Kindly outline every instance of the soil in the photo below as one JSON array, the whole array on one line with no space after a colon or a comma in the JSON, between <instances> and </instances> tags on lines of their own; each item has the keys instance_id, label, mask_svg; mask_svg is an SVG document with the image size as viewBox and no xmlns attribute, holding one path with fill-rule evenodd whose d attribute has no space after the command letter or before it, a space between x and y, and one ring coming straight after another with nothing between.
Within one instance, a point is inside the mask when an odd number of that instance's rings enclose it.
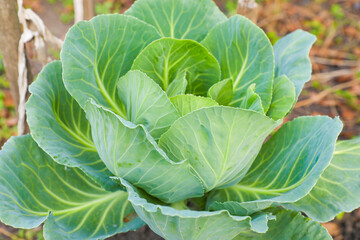
<instances>
[{"instance_id":1,"label":"soil","mask_svg":"<svg viewBox=\"0 0 360 240\"><path fill-rule=\"evenodd\" d=\"M343 231L343 240L359 240L360 238L360 211L358 210L357 210L353 212L345 215L344 216L340 222L339 220L339 225L342 227ZM340 236L337 236L333 239L337 240L341 240L341 234Z\"/></svg>"},{"instance_id":2,"label":"soil","mask_svg":"<svg viewBox=\"0 0 360 240\"><path fill-rule=\"evenodd\" d=\"M41 8L38 9L37 13L44 22L50 31L56 36L62 39L64 39L66 34L68 30L72 25L74 23L67 23L67 24L61 21L59 13L60 13L63 7L61 3L60 2L56 2L52 4L51 4L46 0L41 0L40 2Z\"/></svg>"},{"instance_id":3,"label":"soil","mask_svg":"<svg viewBox=\"0 0 360 240\"><path fill-rule=\"evenodd\" d=\"M109 240L163 240L163 238L162 238L153 232L148 226L146 226L139 228L137 231L133 232L129 232L121 234L116 235L113 237L109 238Z\"/></svg>"}]
</instances>

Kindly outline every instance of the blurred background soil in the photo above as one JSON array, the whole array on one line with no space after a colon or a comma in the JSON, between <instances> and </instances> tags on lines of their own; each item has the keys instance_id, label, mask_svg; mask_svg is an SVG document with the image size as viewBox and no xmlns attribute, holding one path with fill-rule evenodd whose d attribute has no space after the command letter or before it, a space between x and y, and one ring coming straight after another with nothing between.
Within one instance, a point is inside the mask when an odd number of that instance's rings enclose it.
<instances>
[{"instance_id":1,"label":"blurred background soil","mask_svg":"<svg viewBox=\"0 0 360 240\"><path fill-rule=\"evenodd\" d=\"M273 44L281 37L299 28L306 30L316 35L318 39L310 53L313 66L313 73L311 81L307 83L293 111L285 120L288 121L296 117L304 115L328 115L332 117L339 116L345 125L340 137L342 139L349 139L360 135L360 0L257 0L258 7L248 13L238 7L237 0L215 0L219 7L229 16L238 12L246 15L265 31ZM33 9L43 20L52 33L62 39L73 23L74 15L72 0L24 0L24 6ZM15 112L14 103L10 95L9 85L6 79L0 53L0 147L11 136L16 134L16 125L17 121ZM360 240L360 210L356 210L351 213L340 214L331 222L323 224L328 230L335 240ZM0 240L28 240L43 239L41 227L30 230L19 230L0 224ZM96 0L95 10L96 14L117 13L122 13L134 2L131 0ZM136 240L141 239L160 239L147 228L141 228L141 234L136 236L132 233L112 237L113 240L128 239ZM42 66L35 60L31 60L32 70L35 76L40 71ZM51 54L55 60L59 58L59 52L53 50ZM30 53L30 59L37 58Z\"/></svg>"}]
</instances>

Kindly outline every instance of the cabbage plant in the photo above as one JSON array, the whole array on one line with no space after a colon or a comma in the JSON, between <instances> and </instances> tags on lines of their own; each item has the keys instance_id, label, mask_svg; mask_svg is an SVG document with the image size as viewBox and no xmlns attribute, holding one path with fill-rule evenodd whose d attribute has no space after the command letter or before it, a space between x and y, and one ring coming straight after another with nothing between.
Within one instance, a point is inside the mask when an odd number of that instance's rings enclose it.
<instances>
[{"instance_id":1,"label":"cabbage plant","mask_svg":"<svg viewBox=\"0 0 360 240\"><path fill-rule=\"evenodd\" d=\"M0 151L0 218L3 223L18 228L34 228L44 223L44 239L103 239L118 233L134 230L146 224L156 233L166 239L225 239L331 239L330 234L318 223L331 220L340 212L352 210L360 205L360 139L336 142L343 125L339 119L325 116L304 116L283 124L283 120L292 109L304 85L311 77L311 65L308 55L316 37L300 29L282 38L273 47L263 31L245 17L237 15L227 18L211 0L138 0L125 14L103 15L76 24L68 31L61 54L61 60L50 63L44 68L30 88L31 95L26 106L31 135L12 137Z\"/></svg>"}]
</instances>

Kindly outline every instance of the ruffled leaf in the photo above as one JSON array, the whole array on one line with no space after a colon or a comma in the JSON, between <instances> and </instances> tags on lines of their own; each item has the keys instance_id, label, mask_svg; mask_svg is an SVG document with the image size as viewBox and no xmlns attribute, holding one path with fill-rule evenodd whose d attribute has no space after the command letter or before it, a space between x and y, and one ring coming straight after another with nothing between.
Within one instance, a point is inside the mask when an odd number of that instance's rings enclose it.
<instances>
[{"instance_id":1,"label":"ruffled leaf","mask_svg":"<svg viewBox=\"0 0 360 240\"><path fill-rule=\"evenodd\" d=\"M170 98L170 100L181 115L182 116L199 109L207 107L216 106L218 105L218 103L210 98L200 97L201 96L187 95L180 95Z\"/></svg>"},{"instance_id":2,"label":"ruffled leaf","mask_svg":"<svg viewBox=\"0 0 360 240\"><path fill-rule=\"evenodd\" d=\"M245 109L253 110L262 114L264 114L264 109L261 100L260 96L255 92L255 84L253 84L248 87L248 88L244 98L243 98L241 102L238 102L237 107Z\"/></svg>"},{"instance_id":3,"label":"ruffled leaf","mask_svg":"<svg viewBox=\"0 0 360 240\"><path fill-rule=\"evenodd\" d=\"M233 88L233 83L232 79L225 79L215 84L210 88L207 95L216 101L221 105L227 106L232 100L234 95Z\"/></svg>"},{"instance_id":4,"label":"ruffled leaf","mask_svg":"<svg viewBox=\"0 0 360 240\"><path fill-rule=\"evenodd\" d=\"M192 40L181 40L169 38L163 38L153 42L143 50L135 60L132 69L136 69L145 73L161 86L166 91L168 87L175 79L182 78L185 72L188 83L186 92L197 95L205 95L207 91L212 85L220 80L220 68L218 62L210 52L200 44Z\"/></svg>"},{"instance_id":5,"label":"ruffled leaf","mask_svg":"<svg viewBox=\"0 0 360 240\"><path fill-rule=\"evenodd\" d=\"M322 116L315 117L300 117L282 126L269 141L265 143L256 159L244 178L236 185L232 187L212 192L208 199L208 205L212 210L227 209L233 214L240 215L248 215L268 207L275 203L294 202L300 199L304 196L313 188L321 174L329 164L333 153L336 140L342 128L342 124L340 120Z\"/></svg>"},{"instance_id":6,"label":"ruffled leaf","mask_svg":"<svg viewBox=\"0 0 360 240\"><path fill-rule=\"evenodd\" d=\"M118 89L118 95L120 100L124 107L125 113L126 111L127 120L135 124L142 124L156 140L170 127L170 126L174 121L180 117L180 116L175 108L171 103L166 94L155 82L143 73L139 71L129 71L126 75L119 79L117 87Z\"/></svg>"},{"instance_id":7,"label":"ruffled leaf","mask_svg":"<svg viewBox=\"0 0 360 240\"><path fill-rule=\"evenodd\" d=\"M309 81L311 77L312 68L310 59L308 55L310 50L316 39L314 35L309 33L302 30L296 30L277 41L274 46L275 62L275 77L279 77L285 74L295 86L296 94L296 98L298 97L305 83Z\"/></svg>"},{"instance_id":8,"label":"ruffled leaf","mask_svg":"<svg viewBox=\"0 0 360 240\"><path fill-rule=\"evenodd\" d=\"M62 71L61 62L56 61L49 64L44 68L35 81L30 87L31 96L26 106L27 112L27 120L33 137L43 150L47 152L57 163L71 167L78 167L82 169L97 182L107 189L119 188L119 185L110 179L111 172L107 170L103 162L101 161L91 137L91 128L85 116L85 113L65 89L62 79Z\"/></svg>"},{"instance_id":9,"label":"ruffled leaf","mask_svg":"<svg viewBox=\"0 0 360 240\"><path fill-rule=\"evenodd\" d=\"M167 153L169 157L175 161L180 162L187 159L196 175L200 178L207 191L217 188L221 188L235 184L243 177L252 163L259 151L265 138L280 124L261 114L251 111L241 109L219 106L204 108L190 113L179 119L171 126L167 132L162 135L159 141L159 146Z\"/></svg>"},{"instance_id":10,"label":"ruffled leaf","mask_svg":"<svg viewBox=\"0 0 360 240\"><path fill-rule=\"evenodd\" d=\"M186 72L182 72L182 74L178 74L176 78L171 82L166 90L168 97L173 97L177 95L185 94L187 85L188 84L186 78Z\"/></svg>"},{"instance_id":11,"label":"ruffled leaf","mask_svg":"<svg viewBox=\"0 0 360 240\"><path fill-rule=\"evenodd\" d=\"M275 78L274 82L273 97L271 103L271 105L267 113L267 115L275 120L281 119L285 117L291 110L294 105L296 100L296 96L294 84L284 75Z\"/></svg>"},{"instance_id":12,"label":"ruffled leaf","mask_svg":"<svg viewBox=\"0 0 360 240\"><path fill-rule=\"evenodd\" d=\"M213 28L202 42L203 45L208 48L218 61L220 63L222 76L223 79L231 78L233 80L234 94L234 98L230 105L234 106L243 99L249 86L254 83L256 84L256 93L260 95L265 111L269 108L271 100L274 71L274 56L271 44L265 33L251 21L244 17L236 15L224 22L217 25Z\"/></svg>"},{"instance_id":13,"label":"ruffled leaf","mask_svg":"<svg viewBox=\"0 0 360 240\"><path fill-rule=\"evenodd\" d=\"M155 28L133 17L115 14L111 15L103 15L95 17L91 20L78 23L70 29L66 36L61 53L61 58L63 65L63 78L66 88L79 104L82 108L91 97L98 103L112 110L121 116L126 118L124 110L116 92L116 87L118 79L130 70L133 61L143 48L156 39L160 38Z\"/></svg>"},{"instance_id":14,"label":"ruffled leaf","mask_svg":"<svg viewBox=\"0 0 360 240\"><path fill-rule=\"evenodd\" d=\"M150 194L166 202L176 202L187 198L203 196L204 192L200 181L191 172L188 160L176 163L170 160L162 150L158 147L156 142L142 125L136 125L123 119L117 115L95 104L91 101L86 104L85 111L92 127L92 135L99 154L107 167L115 176L123 178L146 191Z\"/></svg>"},{"instance_id":15,"label":"ruffled leaf","mask_svg":"<svg viewBox=\"0 0 360 240\"><path fill-rule=\"evenodd\" d=\"M323 173L313 189L305 197L294 203L288 204L284 204L285 207L304 212L313 219L322 222L326 222L331 220L338 214L342 212L349 212L357 208L360 204L360 138L356 138L356 139L344 141L340 141L336 144L336 148L330 164Z\"/></svg>"},{"instance_id":16,"label":"ruffled leaf","mask_svg":"<svg viewBox=\"0 0 360 240\"><path fill-rule=\"evenodd\" d=\"M54 162L46 153L41 150L30 135L11 138L6 144L0 154L0 219L3 223L18 228L35 228L45 221L44 228L44 236L48 239L94 239L105 238L116 233L134 230L144 224L137 216L127 199L128 195L125 191L117 191L111 192L103 190L81 171L75 168L67 168Z\"/></svg>"},{"instance_id":17,"label":"ruffled leaf","mask_svg":"<svg viewBox=\"0 0 360 240\"><path fill-rule=\"evenodd\" d=\"M180 39L190 39L200 41L205 37L209 30L219 23L227 19L225 15L221 12L212 0L161 0L163 1L155 0L137 0L125 14L134 16L155 27L162 37L170 37Z\"/></svg>"},{"instance_id":18,"label":"ruffled leaf","mask_svg":"<svg viewBox=\"0 0 360 240\"><path fill-rule=\"evenodd\" d=\"M148 197L137 190L125 180L120 180L127 188L129 195L129 199L138 214L148 225L154 232L166 239L177 240L189 239L198 240L208 239L211 240L216 240L220 239L225 240L231 240L236 236L242 232L261 232L266 228L268 219L272 219L271 215L263 214L259 214L252 217L248 216L244 217L232 216L226 211L206 212L208 211L177 210L167 206L160 205L151 201ZM258 226L260 222L261 227Z\"/></svg>"},{"instance_id":19,"label":"ruffled leaf","mask_svg":"<svg viewBox=\"0 0 360 240\"><path fill-rule=\"evenodd\" d=\"M266 233L262 234L252 232L247 234L240 234L233 240L259 240L280 239L303 240L312 240L316 239L321 240L332 240L332 238L325 228L318 223L312 220L301 215L301 213L291 211L287 210L277 210L272 212L275 216L276 220L268 221L269 229Z\"/></svg>"}]
</instances>

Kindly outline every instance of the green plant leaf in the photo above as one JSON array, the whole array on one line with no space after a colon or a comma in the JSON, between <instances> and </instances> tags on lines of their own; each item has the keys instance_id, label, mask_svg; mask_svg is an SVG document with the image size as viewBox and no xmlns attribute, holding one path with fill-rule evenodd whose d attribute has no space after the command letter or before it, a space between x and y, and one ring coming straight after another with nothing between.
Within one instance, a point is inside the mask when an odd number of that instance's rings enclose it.
<instances>
[{"instance_id":1,"label":"green plant leaf","mask_svg":"<svg viewBox=\"0 0 360 240\"><path fill-rule=\"evenodd\" d=\"M160 205L153 201L140 191L135 189L130 183L122 179L121 181L128 191L129 195L129 200L138 214L148 225L154 232L166 239L177 240L189 239L196 240L204 240L202 239L216 240L220 239L225 240L231 240L241 232L256 231L263 231L263 225L267 226L267 220L272 218L264 214L260 214L253 217L248 216L242 217L236 216L232 216L226 211L206 212L208 211L177 210L167 206ZM262 223L262 227L258 229L260 221Z\"/></svg>"},{"instance_id":2,"label":"green plant leaf","mask_svg":"<svg viewBox=\"0 0 360 240\"><path fill-rule=\"evenodd\" d=\"M185 94L187 85L188 84L186 78L186 72L182 72L182 73L177 75L173 81L171 82L166 90L168 97L173 97L177 95Z\"/></svg>"},{"instance_id":3,"label":"green plant leaf","mask_svg":"<svg viewBox=\"0 0 360 240\"><path fill-rule=\"evenodd\" d=\"M26 106L27 112L27 120L33 137L40 147L52 157L57 163L71 167L78 167L100 184L107 189L114 189L119 188L119 185L110 179L111 173L106 167L99 157L91 136L91 128L85 116L85 113L65 89L62 79L62 71L61 62L56 61L49 64L44 68L35 81L30 87L31 96Z\"/></svg>"},{"instance_id":4,"label":"green plant leaf","mask_svg":"<svg viewBox=\"0 0 360 240\"><path fill-rule=\"evenodd\" d=\"M221 105L227 106L232 100L234 95L233 88L233 84L232 79L229 78L221 81L215 84L210 88L207 95L216 101Z\"/></svg>"},{"instance_id":5,"label":"green plant leaf","mask_svg":"<svg viewBox=\"0 0 360 240\"><path fill-rule=\"evenodd\" d=\"M232 78L234 86L234 98L230 105L232 106L241 101L244 97L248 88L251 84L256 83L256 93L260 95L265 111L269 108L271 100L274 71L274 56L271 44L265 33L251 21L244 17L236 15L224 22L217 25L213 28L202 42L203 45L208 48L218 61L220 63L222 76L223 79Z\"/></svg>"},{"instance_id":6,"label":"green plant leaf","mask_svg":"<svg viewBox=\"0 0 360 240\"><path fill-rule=\"evenodd\" d=\"M86 104L85 111L92 127L92 135L99 154L107 167L115 176L123 178L146 191L150 194L166 202L176 202L187 198L203 196L204 192L201 183L191 172L189 162L184 160L184 161L176 163L170 160L162 150L158 147L156 142L142 125L136 125L123 119L110 111L105 109L91 101Z\"/></svg>"},{"instance_id":7,"label":"green plant leaf","mask_svg":"<svg viewBox=\"0 0 360 240\"><path fill-rule=\"evenodd\" d=\"M330 164L326 169L310 193L295 203L288 204L284 204L284 207L304 212L313 219L322 222L326 222L331 220L338 214L342 212L349 212L357 208L360 204L359 193L360 195L360 176L359 172L360 166L360 137L352 140L340 141L336 144L336 148Z\"/></svg>"},{"instance_id":8,"label":"green plant leaf","mask_svg":"<svg viewBox=\"0 0 360 240\"><path fill-rule=\"evenodd\" d=\"M245 109L253 110L262 114L264 114L264 108L263 108L260 96L255 92L255 84L253 84L249 86L245 95L241 102L239 102L236 104L236 108L237 107Z\"/></svg>"},{"instance_id":9,"label":"green plant leaf","mask_svg":"<svg viewBox=\"0 0 360 240\"><path fill-rule=\"evenodd\" d=\"M78 169L65 167L54 162L46 153L41 150L30 135L11 138L6 144L0 154L0 220L7 225L19 228L35 228L45 221L44 234L48 239L96 239L108 237L116 233L134 230L144 224L135 214L133 209L127 200L128 194L123 191L108 192L99 187L88 177ZM61 231L67 238L54 238L55 231Z\"/></svg>"},{"instance_id":10,"label":"green plant leaf","mask_svg":"<svg viewBox=\"0 0 360 240\"><path fill-rule=\"evenodd\" d=\"M220 68L218 62L210 52L200 44L192 40L181 40L169 38L163 38L153 42L142 51L135 60L133 64L132 69L140 70L145 73L161 86L166 91L169 85L174 80L183 76L184 72L186 72L186 78L188 82L187 87L187 93L191 93L197 95L205 95L207 91L212 85L220 80Z\"/></svg>"},{"instance_id":11,"label":"green plant leaf","mask_svg":"<svg viewBox=\"0 0 360 240\"><path fill-rule=\"evenodd\" d=\"M274 83L273 96L271 104L269 109L267 113L268 116L275 120L281 119L285 117L291 110L294 105L296 100L296 96L294 84L289 80L287 76L283 75L275 78Z\"/></svg>"},{"instance_id":12,"label":"green plant leaf","mask_svg":"<svg viewBox=\"0 0 360 240\"><path fill-rule=\"evenodd\" d=\"M325 228L320 225L319 223L312 220L301 215L301 213L287 210L278 210L272 212L275 214L276 220L269 221L268 225L269 229L266 233L262 234L252 232L252 233L238 235L234 240L242 240L246 239L251 240L266 240L275 239L308 240L312 240L316 239L321 240L332 240L332 238Z\"/></svg>"},{"instance_id":13,"label":"green plant leaf","mask_svg":"<svg viewBox=\"0 0 360 240\"><path fill-rule=\"evenodd\" d=\"M215 107L204 108L190 113L175 121L168 131L162 135L159 141L159 146L167 153L169 157L175 161L180 162L186 159L190 162L192 169L201 180L207 192L215 188L221 188L235 184L242 178L254 160L260 149L265 138L280 124L261 114L251 111L240 109L221 106L213 106Z\"/></svg>"},{"instance_id":14,"label":"green plant leaf","mask_svg":"<svg viewBox=\"0 0 360 240\"><path fill-rule=\"evenodd\" d=\"M214 106L217 106L218 104L217 102L210 98L203 97L199 96L189 95L177 95L177 96L170 98L170 100L181 115L182 116L199 109L202 108Z\"/></svg>"},{"instance_id":15,"label":"green plant leaf","mask_svg":"<svg viewBox=\"0 0 360 240\"><path fill-rule=\"evenodd\" d=\"M118 79L130 70L133 61L140 51L151 42L160 37L155 29L151 26L133 17L115 14L113 15L103 15L95 17L91 20L78 23L70 29L66 36L61 53L61 58L63 66L63 78L66 88L83 108L88 99L92 98L98 103L112 110L121 116L126 118L124 111L116 93L116 85Z\"/></svg>"},{"instance_id":16,"label":"green plant leaf","mask_svg":"<svg viewBox=\"0 0 360 240\"><path fill-rule=\"evenodd\" d=\"M311 48L316 39L314 35L309 33L302 30L296 30L277 41L274 46L275 62L275 77L279 77L285 74L295 86L296 94L296 98L298 97L305 83L309 81L311 77L312 68L310 60L308 55Z\"/></svg>"},{"instance_id":17,"label":"green plant leaf","mask_svg":"<svg viewBox=\"0 0 360 240\"><path fill-rule=\"evenodd\" d=\"M256 159L244 178L236 185L226 189L222 189L212 193L208 199L208 206L214 210L225 209L229 210L232 214L241 215L247 215L268 207L274 203L294 202L300 199L304 196L313 188L321 174L329 164L333 153L336 140L342 128L342 123L338 118L334 119L323 116L315 117L301 117L285 124L265 143Z\"/></svg>"},{"instance_id":18,"label":"green plant leaf","mask_svg":"<svg viewBox=\"0 0 360 240\"><path fill-rule=\"evenodd\" d=\"M180 39L190 39L200 41L205 37L209 30L219 23L227 19L225 15L221 12L212 0L199 0L195 1L191 0L164 0L160 1L156 0L137 0L125 14L134 16L154 26L158 31L162 37L170 37Z\"/></svg>"},{"instance_id":19,"label":"green plant leaf","mask_svg":"<svg viewBox=\"0 0 360 240\"><path fill-rule=\"evenodd\" d=\"M142 124L156 140L170 127L170 126L174 121L180 117L180 116L175 107L171 103L166 94L158 84L157 84L145 74L137 70L135 71L129 71L126 75L119 79L117 87L118 87L118 95L120 100L124 107L127 116L127 120L135 124Z\"/></svg>"}]
</instances>

